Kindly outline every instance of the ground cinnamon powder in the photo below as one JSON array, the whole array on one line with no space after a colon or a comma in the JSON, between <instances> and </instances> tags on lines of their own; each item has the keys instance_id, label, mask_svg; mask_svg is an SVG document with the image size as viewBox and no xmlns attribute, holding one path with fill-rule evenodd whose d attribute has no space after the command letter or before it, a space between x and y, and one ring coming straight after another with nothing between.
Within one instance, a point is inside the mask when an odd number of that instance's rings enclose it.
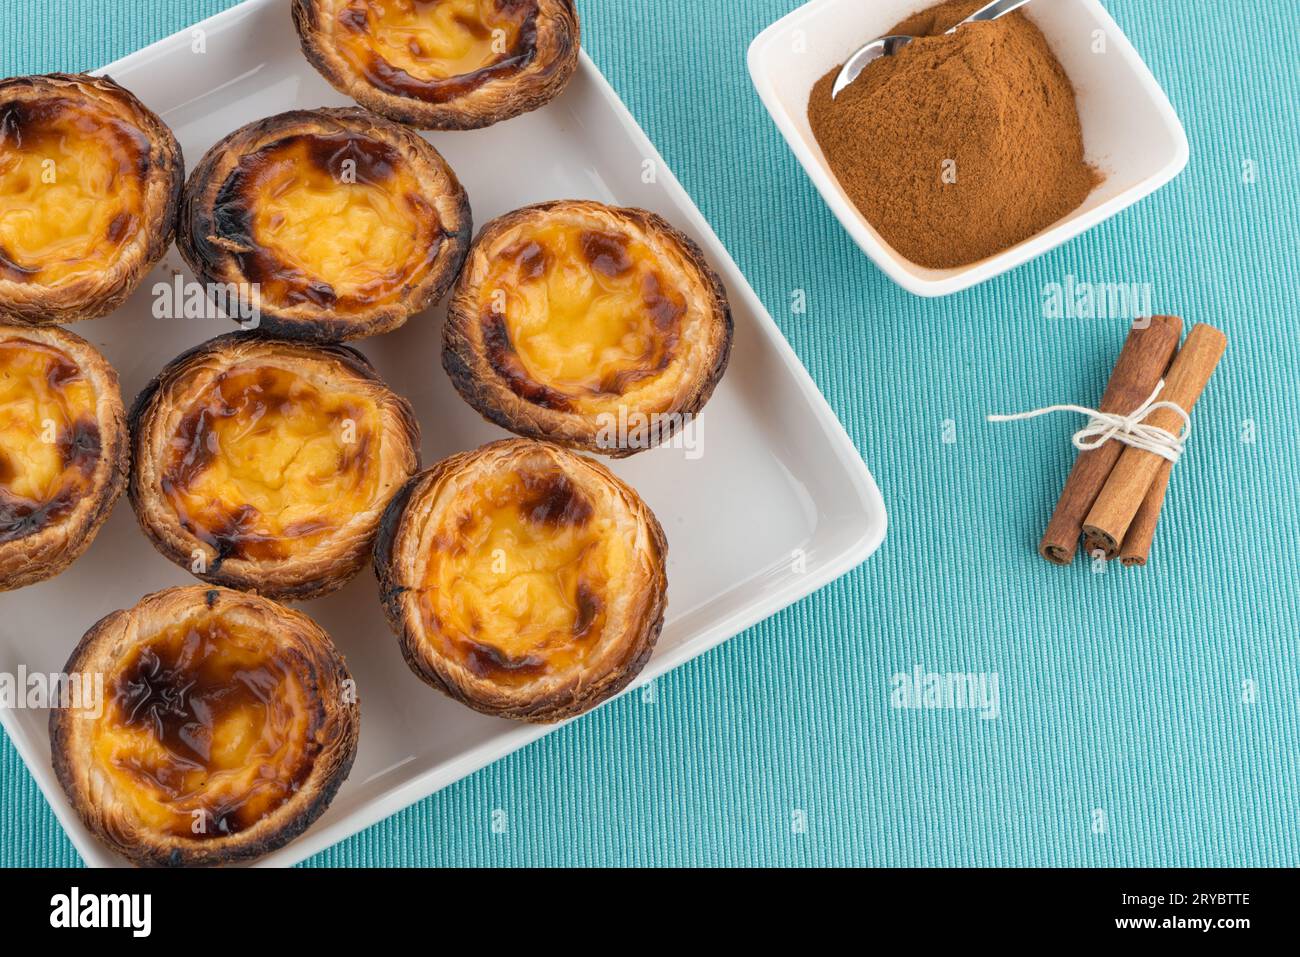
<instances>
[{"instance_id":1,"label":"ground cinnamon powder","mask_svg":"<svg viewBox=\"0 0 1300 957\"><path fill-rule=\"evenodd\" d=\"M1074 88L1038 28L1019 11L992 22L970 24L947 36L941 33L982 6L985 0L951 0L911 16L886 32L919 37L895 55L875 61L834 101L829 95L839 67L822 78L812 90L808 111L811 127L839 181L866 218L896 251L919 265L935 268L957 267L991 256L1037 233L1078 207L1100 178L1085 162Z\"/></svg>"}]
</instances>

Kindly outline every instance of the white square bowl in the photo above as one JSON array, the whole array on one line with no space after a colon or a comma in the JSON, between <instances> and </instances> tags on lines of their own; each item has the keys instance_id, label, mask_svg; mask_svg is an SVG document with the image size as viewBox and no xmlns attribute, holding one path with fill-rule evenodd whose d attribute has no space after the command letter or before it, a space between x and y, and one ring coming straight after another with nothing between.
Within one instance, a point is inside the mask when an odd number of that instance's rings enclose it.
<instances>
[{"instance_id":1,"label":"white square bowl","mask_svg":"<svg viewBox=\"0 0 1300 957\"><path fill-rule=\"evenodd\" d=\"M1185 132L1169 101L1142 59L1098 0L1040 0L1022 9L1043 33L1075 87L1087 161L1099 169L1105 178L1076 210L1043 231L994 256L962 267L935 270L913 263L891 248L858 210L832 172L812 132L806 113L809 95L816 81L862 45L909 15L934 4L931 0L812 0L764 30L749 47L748 62L751 77L768 111L834 214L856 242L890 278L909 291L922 296L943 296L961 291L1010 270L1086 231L1169 182L1187 165L1189 149Z\"/></svg>"}]
</instances>

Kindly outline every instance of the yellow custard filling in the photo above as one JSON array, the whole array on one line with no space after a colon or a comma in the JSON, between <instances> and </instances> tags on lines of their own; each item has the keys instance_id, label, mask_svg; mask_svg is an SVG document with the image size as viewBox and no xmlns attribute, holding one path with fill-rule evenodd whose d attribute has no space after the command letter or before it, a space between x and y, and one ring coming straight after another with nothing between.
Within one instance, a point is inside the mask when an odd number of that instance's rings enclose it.
<instances>
[{"instance_id":1,"label":"yellow custard filling","mask_svg":"<svg viewBox=\"0 0 1300 957\"><path fill-rule=\"evenodd\" d=\"M491 362L523 395L540 387L543 404L562 404L589 412L617 408L628 394L656 380L688 346L679 336L687 296L664 278L656 255L645 243L623 234L592 230L569 222L547 222L524 228L515 242L495 255L480 289L480 307L488 326L485 337Z\"/></svg>"},{"instance_id":2,"label":"yellow custard filling","mask_svg":"<svg viewBox=\"0 0 1300 957\"><path fill-rule=\"evenodd\" d=\"M0 544L31 534L72 508L91 486L91 479L99 460L100 437L96 414L97 398L93 386L70 357L55 348L24 339L0 340Z\"/></svg>"},{"instance_id":3,"label":"yellow custard filling","mask_svg":"<svg viewBox=\"0 0 1300 957\"><path fill-rule=\"evenodd\" d=\"M514 686L579 666L600 644L610 597L618 594L634 566L633 547L562 472L558 471L512 473L483 480L447 506L437 528L422 591L429 638L440 655L462 663L479 677Z\"/></svg>"},{"instance_id":4,"label":"yellow custard filling","mask_svg":"<svg viewBox=\"0 0 1300 957\"><path fill-rule=\"evenodd\" d=\"M536 10L533 0L354 0L343 5L336 17L340 28L338 50L353 69L368 76L380 86L420 85L473 74L517 54Z\"/></svg>"},{"instance_id":5,"label":"yellow custard filling","mask_svg":"<svg viewBox=\"0 0 1300 957\"><path fill-rule=\"evenodd\" d=\"M378 406L364 395L322 391L302 376L278 367L250 364L226 370L186 411L170 448L162 482L163 492L185 529L213 548L221 558L272 559L288 557L294 547L310 547L350 521L357 512L372 509L378 493L380 424Z\"/></svg>"},{"instance_id":6,"label":"yellow custard filling","mask_svg":"<svg viewBox=\"0 0 1300 957\"><path fill-rule=\"evenodd\" d=\"M304 302L346 311L398 301L410 286L421 281L434 261L442 238L438 216L421 194L421 185L394 148L355 135L293 137L243 158L235 179L252 251L239 257L248 280L260 283L262 299L287 307Z\"/></svg>"},{"instance_id":7,"label":"yellow custard filling","mask_svg":"<svg viewBox=\"0 0 1300 957\"><path fill-rule=\"evenodd\" d=\"M148 145L140 131L121 121L68 101L48 100L0 105L0 278L55 287L106 271L116 265L121 249L134 240L140 229L145 185L139 173L148 156Z\"/></svg>"},{"instance_id":8,"label":"yellow custard filling","mask_svg":"<svg viewBox=\"0 0 1300 957\"><path fill-rule=\"evenodd\" d=\"M148 640L104 680L106 705L93 731L93 759L118 798L128 803L136 819L150 829L197 841L225 836L247 829L291 797L310 773L318 745L311 739L314 709L290 660L279 652L274 636L208 614L173 626Z\"/></svg>"}]
</instances>

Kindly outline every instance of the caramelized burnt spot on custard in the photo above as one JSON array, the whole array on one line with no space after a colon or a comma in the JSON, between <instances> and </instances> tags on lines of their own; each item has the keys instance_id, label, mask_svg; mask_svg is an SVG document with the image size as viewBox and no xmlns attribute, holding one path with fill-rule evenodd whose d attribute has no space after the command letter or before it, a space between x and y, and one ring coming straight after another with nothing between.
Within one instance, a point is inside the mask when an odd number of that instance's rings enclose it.
<instances>
[{"instance_id":1,"label":"caramelized burnt spot on custard","mask_svg":"<svg viewBox=\"0 0 1300 957\"><path fill-rule=\"evenodd\" d=\"M145 191L150 169L150 141L136 126L96 109L92 102L49 97L0 104L0 279L55 288L106 271L117 263L121 249L134 241L145 224Z\"/></svg>"},{"instance_id":2,"label":"caramelized burnt spot on custard","mask_svg":"<svg viewBox=\"0 0 1300 957\"><path fill-rule=\"evenodd\" d=\"M471 92L492 80L513 75L530 65L536 55L538 0L352 0L341 5L336 15L337 49L346 63L375 87L388 93L441 104Z\"/></svg>"},{"instance_id":3,"label":"caramelized burnt spot on custard","mask_svg":"<svg viewBox=\"0 0 1300 957\"><path fill-rule=\"evenodd\" d=\"M292 798L309 776L320 748L315 736L324 718L310 696L312 677L301 657L290 653L261 628L208 614L171 626L132 650L116 671L105 679L106 706L93 734L92 754L96 767L133 811L134 818L153 832L199 842L234 835L249 828Z\"/></svg>"},{"instance_id":4,"label":"caramelized burnt spot on custard","mask_svg":"<svg viewBox=\"0 0 1300 957\"><path fill-rule=\"evenodd\" d=\"M515 394L535 404L558 411L594 412L617 409L627 396L667 371L679 353L681 325L687 310L687 295L665 276L653 250L642 241L624 233L588 227L576 222L544 220L524 226L517 239L494 255L478 291L486 360Z\"/></svg>"},{"instance_id":5,"label":"caramelized burnt spot on custard","mask_svg":"<svg viewBox=\"0 0 1300 957\"><path fill-rule=\"evenodd\" d=\"M443 658L460 663L476 677L512 687L577 670L600 647L608 610L604 596L616 594L636 562L628 537L617 532L613 518L600 512L585 491L559 468L539 466L483 477L440 512L421 592L425 630L434 648Z\"/></svg>"},{"instance_id":6,"label":"caramelized burnt spot on custard","mask_svg":"<svg viewBox=\"0 0 1300 957\"><path fill-rule=\"evenodd\" d=\"M233 254L246 281L259 284L262 301L284 309L305 303L345 315L396 302L427 277L446 238L437 213L422 194L421 184L396 148L377 140L349 133L326 135L294 135L270 144L242 157L219 191L211 218L214 235L207 242Z\"/></svg>"},{"instance_id":7,"label":"caramelized burnt spot on custard","mask_svg":"<svg viewBox=\"0 0 1300 957\"><path fill-rule=\"evenodd\" d=\"M277 366L248 363L222 371L184 412L170 441L160 489L183 529L213 550L218 564L226 559L277 560L314 545L371 505L378 493L379 459L371 445L378 444L378 408L367 396L324 391L302 376Z\"/></svg>"},{"instance_id":8,"label":"caramelized burnt spot on custard","mask_svg":"<svg viewBox=\"0 0 1300 957\"><path fill-rule=\"evenodd\" d=\"M0 341L0 545L29 536L64 518L91 489L101 453L101 437L96 417L97 400L94 387L75 362L62 351L42 343L16 338Z\"/></svg>"}]
</instances>

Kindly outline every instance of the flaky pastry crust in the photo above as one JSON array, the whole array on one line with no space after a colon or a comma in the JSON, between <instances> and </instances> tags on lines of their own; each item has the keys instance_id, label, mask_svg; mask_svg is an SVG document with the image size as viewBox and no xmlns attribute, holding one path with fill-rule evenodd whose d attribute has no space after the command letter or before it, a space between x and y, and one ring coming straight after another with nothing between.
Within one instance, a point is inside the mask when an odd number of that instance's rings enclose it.
<instances>
[{"instance_id":1,"label":"flaky pastry crust","mask_svg":"<svg viewBox=\"0 0 1300 957\"><path fill-rule=\"evenodd\" d=\"M322 346L235 332L212 340L174 359L137 398L129 415L135 457L128 491L142 529L162 554L203 580L286 600L307 600L335 591L357 574L367 561L387 501L419 466L419 429L409 402L389 390L361 353L342 345Z\"/></svg>"},{"instance_id":2,"label":"flaky pastry crust","mask_svg":"<svg viewBox=\"0 0 1300 957\"><path fill-rule=\"evenodd\" d=\"M546 202L516 210L486 224L476 239L452 294L444 330L443 365L459 393L486 419L517 434L621 458L662 443L702 409L727 369L734 327L725 289L696 243L652 212L582 200ZM586 355L596 356L587 366L575 365ZM621 305L613 310L606 304L613 296Z\"/></svg>"},{"instance_id":3,"label":"flaky pastry crust","mask_svg":"<svg viewBox=\"0 0 1300 957\"><path fill-rule=\"evenodd\" d=\"M291 111L251 123L224 138L206 154L187 182L179 218L178 249L195 273L207 284L245 290L257 313L260 329L273 335L317 341L342 341L389 332L443 298L463 263L472 233L470 202L454 171L429 142L413 131L359 108Z\"/></svg>"},{"instance_id":4,"label":"flaky pastry crust","mask_svg":"<svg viewBox=\"0 0 1300 957\"><path fill-rule=\"evenodd\" d=\"M186 586L146 595L134 608L109 613L86 633L66 664L65 673L82 677L82 689L95 686L88 676L102 676L100 701L88 692L51 711L50 733L53 768L73 807L89 829L108 846L141 866L209 866L247 862L277 849L301 834L324 812L351 769L359 733L359 703L345 663L327 634L307 616L255 595L205 586Z\"/></svg>"},{"instance_id":5,"label":"flaky pastry crust","mask_svg":"<svg viewBox=\"0 0 1300 957\"><path fill-rule=\"evenodd\" d=\"M578 66L580 46L580 24L573 0L441 0L446 6L460 5L448 22L436 23L436 5L413 5L407 0L294 0L291 11L307 59L335 88L368 109L402 123L426 129L461 130L482 128L539 108L563 92ZM454 30L467 42L480 44L484 57L470 64L466 73L425 70L438 48L455 41L448 31ZM385 48L383 18L395 15L409 21L393 33L390 48ZM421 32L428 32L428 45L412 55L401 49ZM466 17L480 20L472 31L462 26ZM394 65L389 59L395 51L402 62Z\"/></svg>"},{"instance_id":6,"label":"flaky pastry crust","mask_svg":"<svg viewBox=\"0 0 1300 957\"><path fill-rule=\"evenodd\" d=\"M168 126L128 91L107 77L58 73L0 79L0 322L46 325L98 318L114 310L133 292L172 242L185 167L180 147Z\"/></svg>"},{"instance_id":7,"label":"flaky pastry crust","mask_svg":"<svg viewBox=\"0 0 1300 957\"><path fill-rule=\"evenodd\" d=\"M649 659L662 628L666 602L666 538L651 510L635 492L599 463L549 443L509 438L451 457L413 477L389 505L376 548L375 567L385 611L410 668L429 685L483 713L532 722L554 722L588 711L629 685Z\"/></svg>"},{"instance_id":8,"label":"flaky pastry crust","mask_svg":"<svg viewBox=\"0 0 1300 957\"><path fill-rule=\"evenodd\" d=\"M82 337L61 328L0 325L0 591L14 589L53 577L65 569L89 547L126 487L130 455L126 418L117 375L102 354Z\"/></svg>"}]
</instances>

